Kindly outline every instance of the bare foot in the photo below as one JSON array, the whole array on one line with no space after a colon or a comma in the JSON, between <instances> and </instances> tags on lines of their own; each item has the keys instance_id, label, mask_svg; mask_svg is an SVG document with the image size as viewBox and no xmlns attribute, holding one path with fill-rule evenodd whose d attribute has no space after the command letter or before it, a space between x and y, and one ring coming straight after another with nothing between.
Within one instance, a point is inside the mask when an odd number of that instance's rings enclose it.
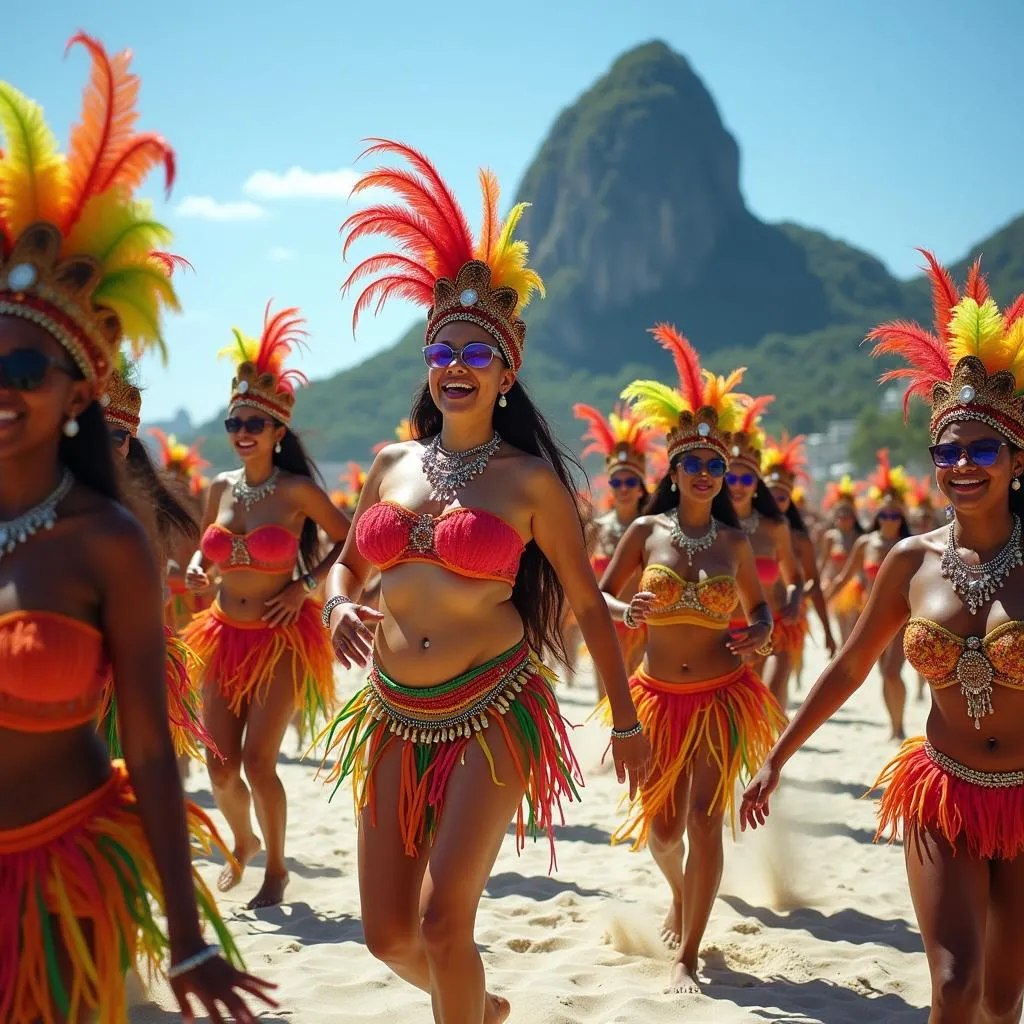
<instances>
[{"instance_id":1,"label":"bare foot","mask_svg":"<svg viewBox=\"0 0 1024 1024\"><path fill-rule=\"evenodd\" d=\"M289 876L286 872L282 874L271 874L269 872L265 874L263 882L258 892L246 905L246 909L257 909L279 905L283 900L284 893L289 881Z\"/></svg>"},{"instance_id":2,"label":"bare foot","mask_svg":"<svg viewBox=\"0 0 1024 1024\"><path fill-rule=\"evenodd\" d=\"M674 994L700 994L701 988L697 976L696 968L691 968L678 961L673 964L668 991Z\"/></svg>"},{"instance_id":3,"label":"bare foot","mask_svg":"<svg viewBox=\"0 0 1024 1024\"><path fill-rule=\"evenodd\" d=\"M219 891L226 892L238 885L247 864L261 850L261 843L258 837L252 834L247 842L234 850L233 855L238 867L230 863L225 866L218 878L217 887Z\"/></svg>"},{"instance_id":4,"label":"bare foot","mask_svg":"<svg viewBox=\"0 0 1024 1024\"><path fill-rule=\"evenodd\" d=\"M666 916L660 935L668 949L673 950L678 948L681 941L682 919L682 909L681 902L674 901Z\"/></svg>"},{"instance_id":5,"label":"bare foot","mask_svg":"<svg viewBox=\"0 0 1024 1024\"><path fill-rule=\"evenodd\" d=\"M502 1024L506 1021L510 1014L510 1005L507 999L487 993L484 1020L484 1024Z\"/></svg>"}]
</instances>

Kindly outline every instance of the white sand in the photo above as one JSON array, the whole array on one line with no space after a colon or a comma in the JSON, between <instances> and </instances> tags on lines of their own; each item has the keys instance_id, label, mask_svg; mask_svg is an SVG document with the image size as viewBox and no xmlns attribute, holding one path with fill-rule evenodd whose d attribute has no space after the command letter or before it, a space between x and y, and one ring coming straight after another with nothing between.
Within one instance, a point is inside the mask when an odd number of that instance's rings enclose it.
<instances>
[{"instance_id":1,"label":"white sand","mask_svg":"<svg viewBox=\"0 0 1024 1024\"><path fill-rule=\"evenodd\" d=\"M656 937L667 906L666 888L648 853L609 847L621 791L610 773L594 773L605 737L596 723L576 731L576 747L589 778L582 805L572 806L558 844L559 871L548 878L548 848L543 840L516 857L512 836L507 839L480 908L477 933L492 990L511 999L513 1024L578 1024L774 1021L833 1024L923 1022L928 998L927 970L910 903L900 847L872 846L874 803L858 799L891 754L878 680L874 677L789 765L768 830L727 842L725 876L702 949L706 994L686 997L664 993L671 959ZM368 954L361 941L353 816L348 786L328 805L323 787L313 779L315 764L283 756L281 770L290 800L288 847L292 878L286 906L254 913L241 909L259 885L261 859L221 904L251 970L278 983L282 1010L264 1014L265 1021L323 1024L338 1022L430 1024L428 997L401 982ZM583 721L592 705L588 678L561 690L564 711L572 721ZM160 991L154 1003L131 1011L138 1024L170 1024L169 993ZM908 732L922 732L927 705L916 701L917 679L908 671ZM195 770L189 785L204 807L213 807L204 770ZM823 660L821 647L809 647L804 693ZM209 863L201 869L212 885L219 867ZM347 679L340 685L348 693L357 680ZM288 736L286 750L293 753L296 738Z\"/></svg>"}]
</instances>

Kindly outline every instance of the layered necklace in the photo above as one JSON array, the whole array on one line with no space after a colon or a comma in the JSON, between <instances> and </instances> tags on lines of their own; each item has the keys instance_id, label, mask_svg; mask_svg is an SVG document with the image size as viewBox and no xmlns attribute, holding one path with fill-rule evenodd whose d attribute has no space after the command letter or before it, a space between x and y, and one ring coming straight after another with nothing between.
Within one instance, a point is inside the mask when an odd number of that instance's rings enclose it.
<instances>
[{"instance_id":1,"label":"layered necklace","mask_svg":"<svg viewBox=\"0 0 1024 1024\"><path fill-rule=\"evenodd\" d=\"M1021 549L1022 528L1020 518L1015 515L1010 537L1002 549L991 560L970 566L958 554L954 525L950 523L946 547L941 560L941 573L950 583L957 594L963 599L972 615L983 605L991 600L1013 570L1024 564L1024 554Z\"/></svg>"},{"instance_id":2,"label":"layered necklace","mask_svg":"<svg viewBox=\"0 0 1024 1024\"><path fill-rule=\"evenodd\" d=\"M70 471L65 468L55 489L39 503L11 521L0 521L0 557L10 553L40 530L53 528L57 518L56 508L68 494L74 485L74 477Z\"/></svg>"},{"instance_id":3,"label":"layered necklace","mask_svg":"<svg viewBox=\"0 0 1024 1024\"><path fill-rule=\"evenodd\" d=\"M422 457L422 469L432 489L430 498L446 506L454 499L458 491L465 487L472 479L483 472L492 456L497 452L502 442L500 435L496 431L488 441L462 452L452 452L441 446L440 433L425 447Z\"/></svg>"},{"instance_id":4,"label":"layered necklace","mask_svg":"<svg viewBox=\"0 0 1024 1024\"><path fill-rule=\"evenodd\" d=\"M739 523L742 531L749 537L756 533L760 525L762 517L758 511L753 510L749 517L739 517Z\"/></svg>"},{"instance_id":5,"label":"layered necklace","mask_svg":"<svg viewBox=\"0 0 1024 1024\"><path fill-rule=\"evenodd\" d=\"M692 566L694 555L711 547L717 536L717 526L713 516L709 521L708 528L704 534L694 538L689 537L683 530L679 521L678 510L674 509L666 513L670 526L670 540L677 547L686 553L689 565Z\"/></svg>"},{"instance_id":6,"label":"layered necklace","mask_svg":"<svg viewBox=\"0 0 1024 1024\"><path fill-rule=\"evenodd\" d=\"M269 477L262 483L254 487L247 484L244 469L239 478L232 486L232 494L235 499L243 504L247 511L274 492L276 488L280 472L279 467L274 467Z\"/></svg>"}]
</instances>

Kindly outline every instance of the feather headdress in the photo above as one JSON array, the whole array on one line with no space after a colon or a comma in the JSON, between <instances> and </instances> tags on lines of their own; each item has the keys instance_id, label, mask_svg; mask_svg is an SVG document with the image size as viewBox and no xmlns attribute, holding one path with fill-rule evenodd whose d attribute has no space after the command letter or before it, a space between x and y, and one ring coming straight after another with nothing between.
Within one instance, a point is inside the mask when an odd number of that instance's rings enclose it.
<instances>
[{"instance_id":1,"label":"feather headdress","mask_svg":"<svg viewBox=\"0 0 1024 1024\"><path fill-rule=\"evenodd\" d=\"M361 491L366 482L367 472L356 462L350 461L345 472L339 475L339 482L341 487L331 492L331 500L339 508L344 510L355 507L358 502Z\"/></svg>"},{"instance_id":2,"label":"feather headdress","mask_svg":"<svg viewBox=\"0 0 1024 1024\"><path fill-rule=\"evenodd\" d=\"M574 416L588 423L588 428L582 439L590 442L582 453L584 457L594 453L604 457L606 473L610 475L620 469L631 469L643 479L646 475L646 458L652 447L649 427L640 421L629 407L617 406L606 418L595 408L582 402L573 406Z\"/></svg>"},{"instance_id":3,"label":"feather headdress","mask_svg":"<svg viewBox=\"0 0 1024 1024\"><path fill-rule=\"evenodd\" d=\"M394 432L395 439L400 443L415 440L416 436L413 431L409 419L403 418L399 423ZM386 440L376 444L372 450L375 455L388 446L395 443L395 440Z\"/></svg>"},{"instance_id":4,"label":"feather headdress","mask_svg":"<svg viewBox=\"0 0 1024 1024\"><path fill-rule=\"evenodd\" d=\"M750 399L744 408L741 419L737 427L726 439L730 461L748 464L758 476L761 472L762 458L766 442L766 435L761 426L761 418L765 410L774 400L774 396L767 395Z\"/></svg>"},{"instance_id":5,"label":"feather headdress","mask_svg":"<svg viewBox=\"0 0 1024 1024\"><path fill-rule=\"evenodd\" d=\"M802 434L789 439L788 433L783 432L778 440L767 439L762 458L762 475L769 487L778 487L795 494L795 489L798 481L808 479L806 453L806 439Z\"/></svg>"},{"instance_id":6,"label":"feather headdress","mask_svg":"<svg viewBox=\"0 0 1024 1024\"><path fill-rule=\"evenodd\" d=\"M931 282L935 321L933 333L910 321L894 321L879 326L868 334L875 356L898 355L909 365L883 374L880 381L907 380L904 408L916 394L932 406L930 429L933 444L950 423L968 420L986 422L1018 447L1024 447L1024 293L1002 313L990 294L978 260L970 268L963 293L958 290L951 277L930 252L919 250L927 261L927 273Z\"/></svg>"},{"instance_id":7,"label":"feather headdress","mask_svg":"<svg viewBox=\"0 0 1024 1024\"><path fill-rule=\"evenodd\" d=\"M198 442L190 446L178 441L174 434L169 435L159 428L153 427L146 431L157 441L160 464L164 470L174 475L183 482L191 485L199 479L201 470L209 467L210 463L201 457Z\"/></svg>"},{"instance_id":8,"label":"feather headdress","mask_svg":"<svg viewBox=\"0 0 1024 1024\"><path fill-rule=\"evenodd\" d=\"M296 348L304 347L307 332L302 328L306 321L295 306L271 314L271 301L265 308L263 331L259 339L246 336L237 328L233 328L234 342L218 354L237 360L229 408L243 405L255 407L270 415L282 424L289 424L294 406L296 387L308 384L308 378L298 370L285 368L284 363Z\"/></svg>"},{"instance_id":9,"label":"feather headdress","mask_svg":"<svg viewBox=\"0 0 1024 1024\"><path fill-rule=\"evenodd\" d=\"M911 508L933 511L935 506L935 496L932 486L932 480L928 475L920 478L909 478L909 490L907 495L908 503Z\"/></svg>"},{"instance_id":10,"label":"feather headdress","mask_svg":"<svg viewBox=\"0 0 1024 1024\"><path fill-rule=\"evenodd\" d=\"M629 402L637 419L650 429L663 429L667 435L667 455L670 463L679 454L693 449L710 448L727 457L726 435L738 427L749 398L734 391L742 379L744 368L737 369L727 377L721 377L701 368L698 354L689 341L672 325L663 322L650 330L658 342L672 355L679 380L678 390L654 380L636 380L623 389L621 397Z\"/></svg>"},{"instance_id":11,"label":"feather headdress","mask_svg":"<svg viewBox=\"0 0 1024 1024\"><path fill-rule=\"evenodd\" d=\"M845 504L855 510L858 495L862 489L862 485L854 481L850 475L846 474L837 482L831 481L827 484L822 504L823 510L828 511L840 504Z\"/></svg>"},{"instance_id":12,"label":"feather headdress","mask_svg":"<svg viewBox=\"0 0 1024 1024\"><path fill-rule=\"evenodd\" d=\"M166 250L172 233L155 219L150 204L132 197L152 169L162 166L168 192L176 171L173 151L159 135L136 132L139 79L129 71L130 51L109 57L99 41L79 32L67 44L84 46L92 58L92 77L85 91L81 119L71 132L68 153L62 154L39 106L6 82L0 82L0 280L0 314L25 318L44 328L64 346L84 376L102 389L115 367L117 350L125 339L137 355L150 346L163 350L161 311L179 307L169 274L150 259L153 252Z\"/></svg>"},{"instance_id":13,"label":"feather headdress","mask_svg":"<svg viewBox=\"0 0 1024 1024\"><path fill-rule=\"evenodd\" d=\"M869 496L870 500L876 503L895 502L902 503L906 501L911 484L910 478L902 466L892 466L888 450L883 448L878 451L876 470L867 478L870 485Z\"/></svg>"},{"instance_id":14,"label":"feather headdress","mask_svg":"<svg viewBox=\"0 0 1024 1024\"><path fill-rule=\"evenodd\" d=\"M516 204L503 222L498 215L499 187L494 174L486 169L479 172L483 198L483 224L475 242L466 218L453 193L428 158L410 146L384 139L369 139L370 145L359 157L382 154L400 157L409 167L377 169L364 174L354 186L353 195L368 189L387 189L399 202L373 205L353 213L342 225L343 257L354 242L369 235L382 235L397 244L397 251L375 255L360 262L343 282L343 294L358 282L369 279L357 298L353 314L353 332L361 313L372 304L378 313L392 296L415 302L428 308L427 343L449 322L470 321L485 330L498 344L508 365L517 372L522 363L526 326L519 316L535 292L545 293L540 276L527 266L528 243L513 236L527 203Z\"/></svg>"},{"instance_id":15,"label":"feather headdress","mask_svg":"<svg viewBox=\"0 0 1024 1024\"><path fill-rule=\"evenodd\" d=\"M117 354L117 364L110 376L106 390L102 396L101 401L105 421L108 427L125 430L133 437L137 437L141 419L142 394L138 384L138 366L131 362L123 352Z\"/></svg>"}]
</instances>

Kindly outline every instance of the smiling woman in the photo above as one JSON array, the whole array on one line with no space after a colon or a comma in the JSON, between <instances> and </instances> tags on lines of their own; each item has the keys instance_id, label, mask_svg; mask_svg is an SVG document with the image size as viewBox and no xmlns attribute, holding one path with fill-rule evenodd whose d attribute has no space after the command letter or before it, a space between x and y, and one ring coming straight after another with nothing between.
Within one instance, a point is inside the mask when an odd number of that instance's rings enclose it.
<instances>
[{"instance_id":1,"label":"smiling woman","mask_svg":"<svg viewBox=\"0 0 1024 1024\"><path fill-rule=\"evenodd\" d=\"M932 454L938 486L954 511L950 526L897 542L880 566L864 613L837 659L826 669L744 796L741 819L752 828L764 823L783 765L860 685L874 662L904 627L906 657L930 682L934 695L924 737L908 740L877 781L885 789L880 806L879 831L903 836L909 883L932 978L932 1021L1019 1021L1024 1000L1024 608L1024 553L1021 546L1021 481L1024 460L1024 294L1001 314L976 263L961 295L947 272L926 252L932 282L936 334L904 322L885 324L871 333L877 355L898 354L910 365L883 376L909 379L908 399L916 394L930 401Z\"/></svg>"}]
</instances>

